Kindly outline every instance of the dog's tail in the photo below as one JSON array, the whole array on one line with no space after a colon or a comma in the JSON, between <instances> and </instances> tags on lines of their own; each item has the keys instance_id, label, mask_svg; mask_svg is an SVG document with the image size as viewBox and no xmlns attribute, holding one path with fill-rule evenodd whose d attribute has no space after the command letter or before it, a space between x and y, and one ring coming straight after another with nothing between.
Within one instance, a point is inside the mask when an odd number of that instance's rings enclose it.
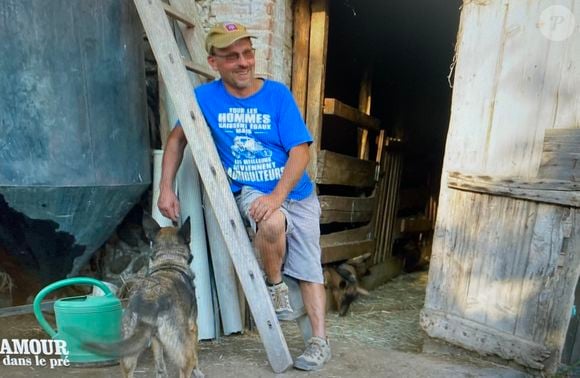
<instances>
[{"instance_id":1,"label":"dog's tail","mask_svg":"<svg viewBox=\"0 0 580 378\"><path fill-rule=\"evenodd\" d=\"M139 321L134 329L134 332L128 337L117 342L113 342L109 343L105 342L97 342L85 340L81 340L78 332L74 332L75 335L74 336L80 343L82 348L99 355L118 358L137 354L138 353L147 347L153 332L153 327L146 323ZM73 334L70 330L66 333Z\"/></svg>"}]
</instances>

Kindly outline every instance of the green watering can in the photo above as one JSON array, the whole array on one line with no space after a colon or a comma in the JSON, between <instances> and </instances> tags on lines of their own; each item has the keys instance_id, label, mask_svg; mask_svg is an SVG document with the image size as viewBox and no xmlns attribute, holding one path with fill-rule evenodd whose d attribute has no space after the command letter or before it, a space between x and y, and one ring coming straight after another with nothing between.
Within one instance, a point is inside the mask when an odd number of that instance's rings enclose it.
<instances>
[{"instance_id":1,"label":"green watering can","mask_svg":"<svg viewBox=\"0 0 580 378\"><path fill-rule=\"evenodd\" d=\"M82 342L101 342L110 343L121 339L121 326L122 308L120 300L115 296L104 282L88 277L75 277L55 282L45 287L36 295L33 305L34 313L41 327L55 340L65 340L68 353L68 360L71 364L86 365L107 365L116 363L117 359L110 356L104 356L92 353L82 347ZM45 319L41 310L41 302L46 295L54 290L71 285L87 285L96 286L104 292L104 296L82 296L63 298L56 301L54 307L57 328L58 332L53 329Z\"/></svg>"}]
</instances>

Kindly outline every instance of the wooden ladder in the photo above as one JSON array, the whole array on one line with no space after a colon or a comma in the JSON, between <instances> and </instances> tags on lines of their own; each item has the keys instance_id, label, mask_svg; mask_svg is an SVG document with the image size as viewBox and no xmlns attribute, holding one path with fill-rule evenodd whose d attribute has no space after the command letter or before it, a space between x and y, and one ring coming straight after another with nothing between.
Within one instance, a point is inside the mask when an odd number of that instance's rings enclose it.
<instances>
[{"instance_id":1,"label":"wooden ladder","mask_svg":"<svg viewBox=\"0 0 580 378\"><path fill-rule=\"evenodd\" d=\"M198 63L183 60L167 16L174 18L189 28L198 27L192 19L185 14L159 0L134 0L138 12L169 94L186 136L201 178L207 192L207 197L219 223L219 227L248 303L266 351L269 362L274 372L280 373L292 366L292 359L277 318L271 302L243 222L232 194L208 127L196 100L186 68L207 77L213 77L212 73Z\"/></svg>"}]
</instances>

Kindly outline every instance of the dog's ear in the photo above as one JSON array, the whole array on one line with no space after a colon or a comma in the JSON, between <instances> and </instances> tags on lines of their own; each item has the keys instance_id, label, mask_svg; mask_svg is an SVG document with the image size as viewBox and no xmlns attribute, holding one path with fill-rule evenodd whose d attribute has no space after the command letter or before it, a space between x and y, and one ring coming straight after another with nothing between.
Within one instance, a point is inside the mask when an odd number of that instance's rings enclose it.
<instances>
[{"instance_id":1,"label":"dog's ear","mask_svg":"<svg viewBox=\"0 0 580 378\"><path fill-rule=\"evenodd\" d=\"M183 238L187 244L189 244L191 236L190 232L191 230L191 226L190 217L187 217L187 218L182 225L179 231L179 233Z\"/></svg>"},{"instance_id":2,"label":"dog's ear","mask_svg":"<svg viewBox=\"0 0 580 378\"><path fill-rule=\"evenodd\" d=\"M143 227L146 237L149 241L153 241L155 237L161 228L155 219L149 214L144 212L142 221Z\"/></svg>"}]
</instances>

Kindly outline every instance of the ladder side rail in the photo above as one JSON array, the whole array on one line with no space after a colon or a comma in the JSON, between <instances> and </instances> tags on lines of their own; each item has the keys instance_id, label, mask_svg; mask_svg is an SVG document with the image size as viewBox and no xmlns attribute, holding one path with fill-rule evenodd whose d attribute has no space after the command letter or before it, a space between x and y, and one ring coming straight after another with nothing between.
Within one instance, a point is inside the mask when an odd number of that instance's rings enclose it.
<instances>
[{"instance_id":1,"label":"ladder side rail","mask_svg":"<svg viewBox=\"0 0 580 378\"><path fill-rule=\"evenodd\" d=\"M231 191L215 146L204 118L198 105L168 20L160 1L156 0L134 0L140 17L158 64L159 69L164 80L189 144L201 178L207 191L209 201L215 212L221 232L247 300L266 351L267 357L274 372L280 373L292 366L292 359L279 323L269 298L268 292L241 217Z\"/></svg>"}]
</instances>

